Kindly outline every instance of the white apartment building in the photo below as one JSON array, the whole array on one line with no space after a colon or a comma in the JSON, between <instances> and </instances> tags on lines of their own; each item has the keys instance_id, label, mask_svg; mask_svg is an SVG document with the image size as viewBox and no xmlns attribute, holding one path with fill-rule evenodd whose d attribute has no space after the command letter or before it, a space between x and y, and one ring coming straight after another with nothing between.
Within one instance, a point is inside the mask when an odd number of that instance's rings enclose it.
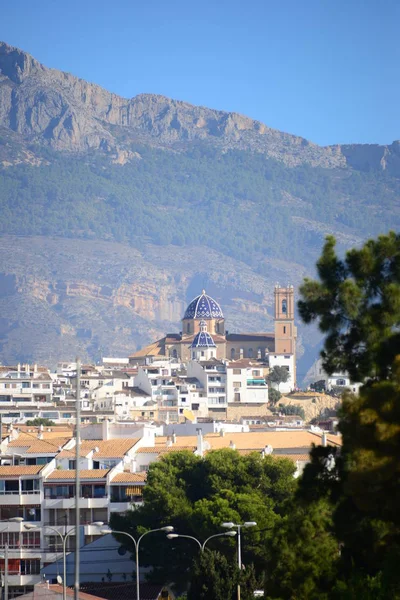
<instances>
[{"instance_id":1,"label":"white apartment building","mask_svg":"<svg viewBox=\"0 0 400 600\"><path fill-rule=\"evenodd\" d=\"M249 359L240 359L240 360L229 362L226 369L227 375L227 402L230 403L238 402L260 404L264 404L268 402L268 386L265 379L267 368L265 364L252 361Z\"/></svg>"}]
</instances>

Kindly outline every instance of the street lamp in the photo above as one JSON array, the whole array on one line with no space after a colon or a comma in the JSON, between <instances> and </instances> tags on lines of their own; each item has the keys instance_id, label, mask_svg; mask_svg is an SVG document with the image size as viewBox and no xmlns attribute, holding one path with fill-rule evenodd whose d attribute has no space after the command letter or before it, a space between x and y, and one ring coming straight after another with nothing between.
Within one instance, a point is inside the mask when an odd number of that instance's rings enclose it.
<instances>
[{"instance_id":1,"label":"street lamp","mask_svg":"<svg viewBox=\"0 0 400 600\"><path fill-rule=\"evenodd\" d=\"M238 565L240 572L242 567L241 562L241 530L244 526L244 528L248 528L257 526L257 523L254 521L247 521L242 524L236 524L232 522L226 522L222 523L222 527L230 529L236 528L238 535L237 539L238 541ZM237 586L237 600L240 600L240 580Z\"/></svg>"},{"instance_id":2,"label":"street lamp","mask_svg":"<svg viewBox=\"0 0 400 600\"><path fill-rule=\"evenodd\" d=\"M55 528L51 526L45 525L44 527L51 530L57 534L61 538L62 542L63 554L63 600L66 600L66 546L68 537L78 529L75 525L70 531L63 534ZM27 523L23 526L28 530L39 530L38 526L33 523ZM90 524L94 526L100 527L104 525L104 523L100 521L97 521Z\"/></svg>"},{"instance_id":3,"label":"street lamp","mask_svg":"<svg viewBox=\"0 0 400 600\"><path fill-rule=\"evenodd\" d=\"M137 541L135 539L132 535L127 532L109 529L103 529L99 532L103 534L103 535L110 534L125 535L130 538L133 542L135 547L136 561L136 590L137 600L140 600L140 594L139 571L139 546L140 542L144 536L154 532L162 531L170 533L174 530L174 526L166 526L164 527L150 530L146 532L139 537Z\"/></svg>"},{"instance_id":4,"label":"street lamp","mask_svg":"<svg viewBox=\"0 0 400 600\"><path fill-rule=\"evenodd\" d=\"M4 546L5 571L4 574L4 600L8 600L8 569L9 551L9 547L7 542ZM25 520L21 517L13 517L9 519L4 521L0 521L0 522L4 523L11 522L21 523ZM1 531L1 532L5 531L9 528L7 528Z\"/></svg>"},{"instance_id":5,"label":"street lamp","mask_svg":"<svg viewBox=\"0 0 400 600\"><path fill-rule=\"evenodd\" d=\"M199 545L201 553L202 552L203 552L208 541L214 538L219 537L233 537L237 535L237 531L229 531L225 533L223 533L215 534L207 538L203 543L203 545L197 538L193 536L173 533L167 535L167 538L171 540L171 539L180 538L185 538L194 540Z\"/></svg>"}]
</instances>

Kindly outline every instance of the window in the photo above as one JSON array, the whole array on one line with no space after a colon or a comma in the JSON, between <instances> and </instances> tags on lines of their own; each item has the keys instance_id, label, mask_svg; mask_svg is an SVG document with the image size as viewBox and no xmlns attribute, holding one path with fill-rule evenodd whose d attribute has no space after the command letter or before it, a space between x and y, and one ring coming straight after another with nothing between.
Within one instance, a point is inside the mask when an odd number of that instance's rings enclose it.
<instances>
[{"instance_id":1,"label":"window","mask_svg":"<svg viewBox=\"0 0 400 600\"><path fill-rule=\"evenodd\" d=\"M21 575L39 575L40 573L40 559L23 559L20 563L20 569Z\"/></svg>"},{"instance_id":2,"label":"window","mask_svg":"<svg viewBox=\"0 0 400 600\"><path fill-rule=\"evenodd\" d=\"M187 323L187 333L190 333L190 323Z\"/></svg>"},{"instance_id":3,"label":"window","mask_svg":"<svg viewBox=\"0 0 400 600\"><path fill-rule=\"evenodd\" d=\"M231 348L231 359L233 360L235 357L235 349L233 348Z\"/></svg>"},{"instance_id":4,"label":"window","mask_svg":"<svg viewBox=\"0 0 400 600\"><path fill-rule=\"evenodd\" d=\"M76 466L76 460L69 460L69 470L75 470Z\"/></svg>"},{"instance_id":5,"label":"window","mask_svg":"<svg viewBox=\"0 0 400 600\"><path fill-rule=\"evenodd\" d=\"M236 375L240 375L241 373L241 369L233 369L233 374Z\"/></svg>"},{"instance_id":6,"label":"window","mask_svg":"<svg viewBox=\"0 0 400 600\"><path fill-rule=\"evenodd\" d=\"M248 357L251 358L253 357L253 350L254 349L250 348L248 350Z\"/></svg>"},{"instance_id":7,"label":"window","mask_svg":"<svg viewBox=\"0 0 400 600\"><path fill-rule=\"evenodd\" d=\"M257 377L260 376L260 371L258 370L253 370L252 372L253 376Z\"/></svg>"},{"instance_id":8,"label":"window","mask_svg":"<svg viewBox=\"0 0 400 600\"><path fill-rule=\"evenodd\" d=\"M233 382L233 386L236 388L240 388L241 387L241 383L240 381L238 382Z\"/></svg>"},{"instance_id":9,"label":"window","mask_svg":"<svg viewBox=\"0 0 400 600\"><path fill-rule=\"evenodd\" d=\"M30 531L32 532L23 532L22 535L22 545L27 548L40 548L40 532L36 532Z\"/></svg>"},{"instance_id":10,"label":"window","mask_svg":"<svg viewBox=\"0 0 400 600\"><path fill-rule=\"evenodd\" d=\"M283 334L286 334L286 326L283 326Z\"/></svg>"},{"instance_id":11,"label":"window","mask_svg":"<svg viewBox=\"0 0 400 600\"><path fill-rule=\"evenodd\" d=\"M287 313L287 301L288 300L284 299L282 301L282 313Z\"/></svg>"},{"instance_id":12,"label":"window","mask_svg":"<svg viewBox=\"0 0 400 600\"><path fill-rule=\"evenodd\" d=\"M28 382L22 382L22 388L30 388L30 383Z\"/></svg>"},{"instance_id":13,"label":"window","mask_svg":"<svg viewBox=\"0 0 400 600\"><path fill-rule=\"evenodd\" d=\"M201 356L204 357L204 351L201 351Z\"/></svg>"}]
</instances>

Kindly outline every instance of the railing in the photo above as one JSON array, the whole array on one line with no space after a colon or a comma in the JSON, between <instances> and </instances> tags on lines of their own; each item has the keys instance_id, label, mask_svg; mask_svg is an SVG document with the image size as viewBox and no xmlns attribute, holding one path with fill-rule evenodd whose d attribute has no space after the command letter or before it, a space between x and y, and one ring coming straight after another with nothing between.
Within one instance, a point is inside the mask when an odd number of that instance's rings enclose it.
<instances>
[{"instance_id":1,"label":"railing","mask_svg":"<svg viewBox=\"0 0 400 600\"><path fill-rule=\"evenodd\" d=\"M23 551L26 549L39 549L40 551L40 542L36 544L33 543L31 544L28 543L23 545L16 543L7 544L9 550L14 550ZM0 544L0 549L4 550L5 546L2 544Z\"/></svg>"},{"instance_id":2,"label":"railing","mask_svg":"<svg viewBox=\"0 0 400 600\"><path fill-rule=\"evenodd\" d=\"M40 494L40 490L14 490L12 491L0 490L0 495L36 495Z\"/></svg>"}]
</instances>

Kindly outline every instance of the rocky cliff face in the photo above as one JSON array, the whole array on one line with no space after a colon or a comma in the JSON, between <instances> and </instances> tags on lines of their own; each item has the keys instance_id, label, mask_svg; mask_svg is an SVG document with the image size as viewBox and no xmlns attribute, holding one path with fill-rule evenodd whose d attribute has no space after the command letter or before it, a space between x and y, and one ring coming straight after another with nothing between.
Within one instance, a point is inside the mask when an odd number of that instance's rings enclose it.
<instances>
[{"instance_id":1,"label":"rocky cliff face","mask_svg":"<svg viewBox=\"0 0 400 600\"><path fill-rule=\"evenodd\" d=\"M179 148L182 144L197 140L208 140L222 148L252 150L275 158L291 166L303 163L331 168L360 163L358 147L346 146L320 147L302 138L283 133L242 115L195 106L158 95L142 94L130 99L126 99L66 73L45 67L28 54L4 43L0 43L0 125L19 133L27 140L48 144L56 150L72 152L81 152L100 149L111 154L119 160L121 150L127 152L132 141L145 139L158 146ZM392 162L391 157L398 154L397 147L378 147L377 152L368 148L369 162L379 169Z\"/></svg>"},{"instance_id":2,"label":"rocky cliff face","mask_svg":"<svg viewBox=\"0 0 400 600\"><path fill-rule=\"evenodd\" d=\"M3 363L14 362L16 357L26 362L39 361L54 363L79 352L83 359L98 359L103 355L126 356L134 352L138 347L162 336L168 331L179 331L181 319L187 304L204 286L222 304L229 331L269 331L272 327L272 308L273 280L256 274L247 266L208 249L207 272L199 273L199 262L206 249L199 246L188 255L184 248L145 246L141 251L116 243L42 238L20 238L7 236L0 239L0 356ZM298 283L304 272L300 268L294 269L288 264L280 270L281 281L288 280Z\"/></svg>"}]
</instances>

